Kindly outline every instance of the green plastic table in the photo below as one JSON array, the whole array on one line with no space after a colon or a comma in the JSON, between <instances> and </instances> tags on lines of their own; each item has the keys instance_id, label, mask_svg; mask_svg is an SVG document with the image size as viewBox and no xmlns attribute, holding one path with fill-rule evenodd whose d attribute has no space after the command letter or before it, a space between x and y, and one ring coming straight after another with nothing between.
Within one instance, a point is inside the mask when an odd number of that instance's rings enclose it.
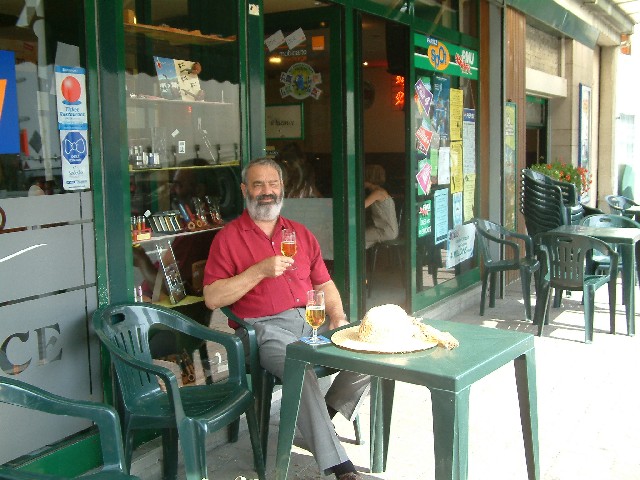
<instances>
[{"instance_id":1,"label":"green plastic table","mask_svg":"<svg viewBox=\"0 0 640 480\"><path fill-rule=\"evenodd\" d=\"M469 392L472 384L506 364L514 361L527 468L529 480L540 480L534 338L529 334L452 322L429 320L429 324L443 331L448 331L459 340L460 346L452 350L436 347L424 351L406 354L375 354L345 350L332 344L314 347L299 341L291 344L287 348L276 464L276 480L286 480L305 369L310 365L318 364L340 369L372 375L371 408L371 472L384 472L386 466L395 380L426 386L431 392L432 405L436 480L463 480L467 478L468 466Z\"/></svg>"},{"instance_id":2,"label":"green plastic table","mask_svg":"<svg viewBox=\"0 0 640 480\"><path fill-rule=\"evenodd\" d=\"M623 297L624 300L628 335L633 336L635 333L635 306L636 260L635 256L636 244L640 239L640 229L632 228L596 227L573 225L563 225L552 230L555 232L580 234L592 236L608 243L614 243L618 245L621 259L622 271Z\"/></svg>"}]
</instances>

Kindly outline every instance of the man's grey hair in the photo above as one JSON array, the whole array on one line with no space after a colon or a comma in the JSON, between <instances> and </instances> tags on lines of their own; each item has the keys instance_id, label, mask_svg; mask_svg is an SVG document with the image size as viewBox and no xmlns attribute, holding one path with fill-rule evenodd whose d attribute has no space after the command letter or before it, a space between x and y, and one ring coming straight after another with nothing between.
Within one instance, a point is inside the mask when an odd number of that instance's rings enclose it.
<instances>
[{"instance_id":1,"label":"man's grey hair","mask_svg":"<svg viewBox=\"0 0 640 480\"><path fill-rule=\"evenodd\" d=\"M242 179L242 183L247 184L247 173L249 169L255 166L266 166L274 168L278 173L280 181L284 180L283 179L283 174L281 166L277 162L272 159L268 157L263 157L252 160L243 168L241 175Z\"/></svg>"}]
</instances>

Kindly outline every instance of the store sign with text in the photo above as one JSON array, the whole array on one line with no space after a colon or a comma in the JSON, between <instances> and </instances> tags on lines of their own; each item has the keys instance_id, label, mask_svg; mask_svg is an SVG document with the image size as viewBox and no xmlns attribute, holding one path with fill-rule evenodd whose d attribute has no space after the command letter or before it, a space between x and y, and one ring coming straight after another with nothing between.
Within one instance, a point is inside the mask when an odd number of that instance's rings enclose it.
<instances>
[{"instance_id":1,"label":"store sign with text","mask_svg":"<svg viewBox=\"0 0 640 480\"><path fill-rule=\"evenodd\" d=\"M415 66L420 69L434 71L444 74L458 76L473 79L478 79L478 69L479 61L477 52L473 50L438 40L432 37L420 34L416 34L414 39L416 48L422 49L415 53Z\"/></svg>"}]
</instances>

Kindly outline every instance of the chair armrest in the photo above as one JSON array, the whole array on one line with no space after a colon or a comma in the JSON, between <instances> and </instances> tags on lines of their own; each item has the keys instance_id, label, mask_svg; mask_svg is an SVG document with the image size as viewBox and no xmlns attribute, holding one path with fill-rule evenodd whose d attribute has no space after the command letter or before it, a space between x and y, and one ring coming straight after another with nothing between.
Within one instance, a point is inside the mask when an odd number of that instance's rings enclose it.
<instances>
[{"instance_id":1,"label":"chair armrest","mask_svg":"<svg viewBox=\"0 0 640 480\"><path fill-rule=\"evenodd\" d=\"M479 229L480 234L489 240L506 246L512 249L514 253L514 258L520 258L520 246L517 242L509 240L495 235L490 232ZM510 231L500 226L500 233L506 237L514 236Z\"/></svg>"},{"instance_id":2,"label":"chair armrest","mask_svg":"<svg viewBox=\"0 0 640 480\"><path fill-rule=\"evenodd\" d=\"M526 258L534 258L533 239L528 235L523 233L515 232L510 232L509 235L511 237L517 238L523 241L525 246L525 252Z\"/></svg>"},{"instance_id":3,"label":"chair armrest","mask_svg":"<svg viewBox=\"0 0 640 480\"><path fill-rule=\"evenodd\" d=\"M97 425L99 431L103 461L103 470L125 471L123 445L119 419L115 409L104 404L65 398L20 381L5 377L0 380L0 391L3 402L56 415L62 415L89 419ZM0 478L5 478L4 473L0 471ZM34 478L33 474L23 478ZM9 472L12 474L6 478L12 478L13 472Z\"/></svg>"},{"instance_id":4,"label":"chair armrest","mask_svg":"<svg viewBox=\"0 0 640 480\"><path fill-rule=\"evenodd\" d=\"M221 307L220 310L227 318L237 323L247 334L247 341L249 349L248 354L249 372L251 376L252 388L254 392L260 383L260 375L261 369L259 359L258 346L256 333L254 327L234 314L229 307Z\"/></svg>"}]
</instances>

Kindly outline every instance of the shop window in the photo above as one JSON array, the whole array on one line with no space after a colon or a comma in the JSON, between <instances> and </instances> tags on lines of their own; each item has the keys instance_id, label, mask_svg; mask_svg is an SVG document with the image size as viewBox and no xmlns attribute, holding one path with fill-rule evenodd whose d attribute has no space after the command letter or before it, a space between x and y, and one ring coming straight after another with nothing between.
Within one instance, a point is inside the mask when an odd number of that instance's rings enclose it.
<instances>
[{"instance_id":1,"label":"shop window","mask_svg":"<svg viewBox=\"0 0 640 480\"><path fill-rule=\"evenodd\" d=\"M414 61L417 71L412 107L415 130L416 213L417 217L416 242L416 283L418 291L425 291L465 273L475 267L473 252L474 229L470 221L476 214L476 161L477 64L477 53L472 50L438 40L432 37L415 34L416 53Z\"/></svg>"},{"instance_id":2,"label":"shop window","mask_svg":"<svg viewBox=\"0 0 640 480\"><path fill-rule=\"evenodd\" d=\"M199 298L202 291L202 270L214 234L223 224L241 211L243 202L240 190L241 127L239 97L237 2L231 1L213 3L205 1L176 2L171 0L144 2L128 0L123 3L124 12L126 101L130 183L131 227L134 255L136 295L141 300L171 304L185 301L184 296Z\"/></svg>"},{"instance_id":3,"label":"shop window","mask_svg":"<svg viewBox=\"0 0 640 480\"><path fill-rule=\"evenodd\" d=\"M84 16L81 1L72 0L62 9L52 2L36 2L38 6L30 6L29 2L0 2L0 119L0 198L57 194L90 189L88 131L89 127L86 97L86 73L84 61Z\"/></svg>"},{"instance_id":4,"label":"shop window","mask_svg":"<svg viewBox=\"0 0 640 480\"><path fill-rule=\"evenodd\" d=\"M457 31L459 26L460 16L460 3L467 3L463 1L453 0L416 0L414 6L416 18L429 22L430 24L437 25Z\"/></svg>"}]
</instances>

